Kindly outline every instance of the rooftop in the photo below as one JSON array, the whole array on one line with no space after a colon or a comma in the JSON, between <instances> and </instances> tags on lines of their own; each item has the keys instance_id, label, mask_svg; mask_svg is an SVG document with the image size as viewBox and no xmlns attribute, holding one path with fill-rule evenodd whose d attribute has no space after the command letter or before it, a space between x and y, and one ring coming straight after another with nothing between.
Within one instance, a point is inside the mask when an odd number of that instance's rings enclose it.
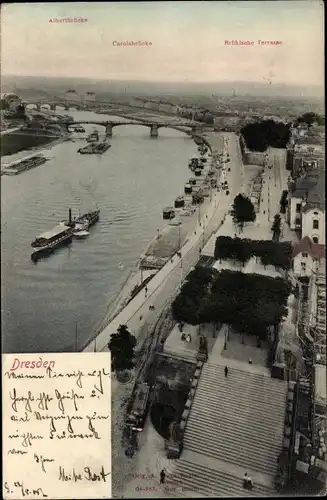
<instances>
[{"instance_id":1,"label":"rooftop","mask_svg":"<svg viewBox=\"0 0 327 500\"><path fill-rule=\"evenodd\" d=\"M292 197L299 198L306 198L307 204L307 208L317 205L325 205L325 174L324 170L320 169L312 169L307 172L304 177L297 180L295 189L292 192Z\"/></svg>"},{"instance_id":2,"label":"rooftop","mask_svg":"<svg viewBox=\"0 0 327 500\"><path fill-rule=\"evenodd\" d=\"M63 223L60 223L51 230L48 231L41 234L38 238L50 239L70 229L70 228Z\"/></svg>"}]
</instances>

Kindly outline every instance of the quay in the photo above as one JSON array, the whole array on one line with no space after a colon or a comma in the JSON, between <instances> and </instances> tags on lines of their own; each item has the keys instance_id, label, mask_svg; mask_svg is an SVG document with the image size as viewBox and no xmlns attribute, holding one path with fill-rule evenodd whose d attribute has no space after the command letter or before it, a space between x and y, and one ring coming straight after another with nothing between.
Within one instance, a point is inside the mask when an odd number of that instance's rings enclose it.
<instances>
[{"instance_id":1,"label":"quay","mask_svg":"<svg viewBox=\"0 0 327 500\"><path fill-rule=\"evenodd\" d=\"M218 230L222 223L232 201L241 188L242 182L242 173L238 165L227 174L229 181L229 194L215 192L212 198L194 219L194 225L180 249L180 258L176 253L153 277L147 285L147 294L142 290L105 326L84 346L83 350L87 352L102 351L108 350L108 344L111 334L115 332L121 324L126 324L140 342L142 336L147 334L150 328L156 321L163 308L171 302L180 288L183 281L200 257L201 251L214 232ZM224 134L220 133L208 132L204 138L214 157L216 152L224 148ZM233 149L233 157L240 157L238 138L235 134L228 134L230 138L228 147ZM150 311L149 306L155 306Z\"/></svg>"}]
</instances>

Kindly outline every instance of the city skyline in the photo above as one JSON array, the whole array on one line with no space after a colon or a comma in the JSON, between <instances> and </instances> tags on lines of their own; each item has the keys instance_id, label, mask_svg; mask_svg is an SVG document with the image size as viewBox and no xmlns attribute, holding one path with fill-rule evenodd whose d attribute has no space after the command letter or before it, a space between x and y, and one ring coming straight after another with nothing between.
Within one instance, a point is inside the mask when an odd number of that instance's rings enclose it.
<instances>
[{"instance_id":1,"label":"city skyline","mask_svg":"<svg viewBox=\"0 0 327 500\"><path fill-rule=\"evenodd\" d=\"M3 75L86 78L96 80L120 80L177 83L204 83L240 81L290 85L322 85L324 66L323 4L319 1L284 1L274 2L170 2L89 4L14 4L2 6L2 44L1 55ZM253 41L253 45L233 45L226 43L234 40ZM118 43L140 41L147 43L140 46L122 46ZM258 41L280 41L280 45L261 45ZM62 22L64 18L77 19L83 18L83 22Z\"/></svg>"}]
</instances>

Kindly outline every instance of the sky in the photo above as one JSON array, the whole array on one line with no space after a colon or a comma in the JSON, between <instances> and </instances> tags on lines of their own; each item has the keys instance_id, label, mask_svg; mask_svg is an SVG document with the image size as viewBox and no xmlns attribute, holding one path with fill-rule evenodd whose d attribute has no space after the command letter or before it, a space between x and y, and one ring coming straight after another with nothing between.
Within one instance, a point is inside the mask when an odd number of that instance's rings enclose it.
<instances>
[{"instance_id":1,"label":"sky","mask_svg":"<svg viewBox=\"0 0 327 500\"><path fill-rule=\"evenodd\" d=\"M272 1L244 1L162 2L78 3L15 4L1 5L1 58L2 74L30 76L76 77L96 79L134 80L164 82L208 82L231 81L266 82L287 84L322 85L324 81L324 57L323 2L319 0L276 0ZM254 46L234 46L225 44L226 40L254 41ZM149 44L141 46L118 46L117 42L145 41ZM86 22L53 22L64 18L84 18ZM280 46L258 45L258 41L282 41Z\"/></svg>"}]
</instances>

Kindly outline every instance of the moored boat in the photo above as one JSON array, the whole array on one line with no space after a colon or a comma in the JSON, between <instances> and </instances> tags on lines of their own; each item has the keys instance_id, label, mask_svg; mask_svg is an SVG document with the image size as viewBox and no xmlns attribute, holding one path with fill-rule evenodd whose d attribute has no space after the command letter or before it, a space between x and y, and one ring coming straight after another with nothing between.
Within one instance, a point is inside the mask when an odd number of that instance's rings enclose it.
<instances>
[{"instance_id":1,"label":"moored boat","mask_svg":"<svg viewBox=\"0 0 327 500\"><path fill-rule=\"evenodd\" d=\"M45 163L49 159L40 154L25 158L21 160L17 160L8 165L3 168L2 173L4 175L17 175L27 170L29 170L38 166Z\"/></svg>"},{"instance_id":2,"label":"moored boat","mask_svg":"<svg viewBox=\"0 0 327 500\"><path fill-rule=\"evenodd\" d=\"M83 148L80 148L77 152L81 154L102 154L110 148L111 146L110 144L106 142L101 142L103 143L96 143L90 144Z\"/></svg>"},{"instance_id":3,"label":"moored boat","mask_svg":"<svg viewBox=\"0 0 327 500\"><path fill-rule=\"evenodd\" d=\"M72 219L72 212L69 208L69 220L63 223L71 228L73 236L82 237L86 237L85 231L86 233L90 227L99 220L100 210L97 210L90 212L84 214Z\"/></svg>"},{"instance_id":4,"label":"moored boat","mask_svg":"<svg viewBox=\"0 0 327 500\"><path fill-rule=\"evenodd\" d=\"M191 194L192 192L192 185L187 183L186 185L185 183L184 190L185 194Z\"/></svg>"},{"instance_id":5,"label":"moored boat","mask_svg":"<svg viewBox=\"0 0 327 500\"><path fill-rule=\"evenodd\" d=\"M174 204L175 208L179 208L184 207L185 203L184 197L182 196L180 196L176 198Z\"/></svg>"},{"instance_id":6,"label":"moored boat","mask_svg":"<svg viewBox=\"0 0 327 500\"><path fill-rule=\"evenodd\" d=\"M86 138L87 142L97 142L99 139L99 134L97 130L95 130Z\"/></svg>"},{"instance_id":7,"label":"moored boat","mask_svg":"<svg viewBox=\"0 0 327 500\"><path fill-rule=\"evenodd\" d=\"M175 211L173 207L167 207L163 209L163 219L171 219L175 217Z\"/></svg>"}]
</instances>

